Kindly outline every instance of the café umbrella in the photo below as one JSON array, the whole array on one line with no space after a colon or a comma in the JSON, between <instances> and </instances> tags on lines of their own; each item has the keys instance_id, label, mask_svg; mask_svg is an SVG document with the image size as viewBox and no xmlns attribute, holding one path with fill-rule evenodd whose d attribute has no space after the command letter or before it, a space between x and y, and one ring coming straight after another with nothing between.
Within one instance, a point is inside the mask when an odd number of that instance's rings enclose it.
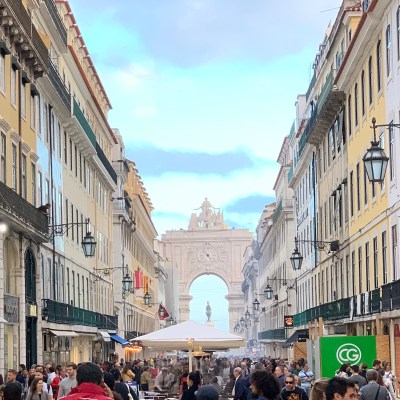
<instances>
[{"instance_id":1,"label":"caf\u00e9 umbrella","mask_svg":"<svg viewBox=\"0 0 400 400\"><path fill-rule=\"evenodd\" d=\"M189 351L189 368L191 368L192 354L195 348L200 347L209 350L223 350L242 347L246 345L245 340L243 337L220 330L205 324L201 324L190 320L141 336L134 339L136 341L141 341L144 346L161 350L185 350Z\"/></svg>"}]
</instances>

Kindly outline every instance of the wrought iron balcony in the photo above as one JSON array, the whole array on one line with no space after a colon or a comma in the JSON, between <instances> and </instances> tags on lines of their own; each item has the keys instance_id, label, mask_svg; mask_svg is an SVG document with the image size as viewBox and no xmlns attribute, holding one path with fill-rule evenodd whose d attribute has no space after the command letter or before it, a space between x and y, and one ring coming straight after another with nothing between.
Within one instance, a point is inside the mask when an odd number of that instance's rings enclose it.
<instances>
[{"instance_id":1,"label":"wrought iron balcony","mask_svg":"<svg viewBox=\"0 0 400 400\"><path fill-rule=\"evenodd\" d=\"M68 90L64 84L56 68L52 62L50 62L49 66L48 77L50 81L61 100L65 107L67 108L68 112L70 112L71 108L71 98L70 94Z\"/></svg>"},{"instance_id":2,"label":"wrought iron balcony","mask_svg":"<svg viewBox=\"0 0 400 400\"><path fill-rule=\"evenodd\" d=\"M21 0L1 0L0 8L6 8L11 16L13 21L13 25L17 26L23 38L22 43L26 44L26 48L21 48L20 57L25 60L26 65L34 65L35 77L41 76L49 67L49 63L48 50L37 31L36 27L32 24L31 19Z\"/></svg>"},{"instance_id":3,"label":"wrought iron balcony","mask_svg":"<svg viewBox=\"0 0 400 400\"><path fill-rule=\"evenodd\" d=\"M317 145L323 137L327 134L345 99L345 95L344 91L339 90L333 86L334 78L334 73L330 72L321 90L314 110L305 127L300 140L298 153L299 158L303 151L306 143Z\"/></svg>"},{"instance_id":4,"label":"wrought iron balcony","mask_svg":"<svg viewBox=\"0 0 400 400\"><path fill-rule=\"evenodd\" d=\"M89 140L94 148L96 148L96 137L86 118L80 108L76 100L74 98L73 100L73 114L76 118L84 131Z\"/></svg>"},{"instance_id":5,"label":"wrought iron balcony","mask_svg":"<svg viewBox=\"0 0 400 400\"><path fill-rule=\"evenodd\" d=\"M117 329L118 325L117 316L110 316L76 307L69 304L59 302L49 299L43 299L42 318L50 322L66 324L75 324L96 327L99 329L113 330Z\"/></svg>"},{"instance_id":6,"label":"wrought iron balcony","mask_svg":"<svg viewBox=\"0 0 400 400\"><path fill-rule=\"evenodd\" d=\"M258 340L285 340L287 337L285 328L280 328L278 329L266 330L258 333Z\"/></svg>"},{"instance_id":7,"label":"wrought iron balcony","mask_svg":"<svg viewBox=\"0 0 400 400\"><path fill-rule=\"evenodd\" d=\"M48 216L43 213L5 184L0 181L0 211L3 222L5 222L18 232L28 232L36 242L41 243L48 241Z\"/></svg>"},{"instance_id":8,"label":"wrought iron balcony","mask_svg":"<svg viewBox=\"0 0 400 400\"><path fill-rule=\"evenodd\" d=\"M67 47L67 30L63 22L55 4L54 0L42 0L49 15L65 47Z\"/></svg>"},{"instance_id":9,"label":"wrought iron balcony","mask_svg":"<svg viewBox=\"0 0 400 400\"><path fill-rule=\"evenodd\" d=\"M117 184L117 174L113 168L110 162L107 158L100 146L96 141L96 137L90 125L75 99L73 99L73 108L72 106L73 113L80 126L85 133L88 139L93 147L100 161L111 178Z\"/></svg>"},{"instance_id":10,"label":"wrought iron balcony","mask_svg":"<svg viewBox=\"0 0 400 400\"><path fill-rule=\"evenodd\" d=\"M400 279L393 282L383 285L382 286L382 311L390 311L400 309Z\"/></svg>"},{"instance_id":11,"label":"wrought iron balcony","mask_svg":"<svg viewBox=\"0 0 400 400\"><path fill-rule=\"evenodd\" d=\"M100 160L110 176L115 183L117 183L117 174L113 168L111 164L105 155L98 143L96 143L96 146L95 146L97 154Z\"/></svg>"}]
</instances>

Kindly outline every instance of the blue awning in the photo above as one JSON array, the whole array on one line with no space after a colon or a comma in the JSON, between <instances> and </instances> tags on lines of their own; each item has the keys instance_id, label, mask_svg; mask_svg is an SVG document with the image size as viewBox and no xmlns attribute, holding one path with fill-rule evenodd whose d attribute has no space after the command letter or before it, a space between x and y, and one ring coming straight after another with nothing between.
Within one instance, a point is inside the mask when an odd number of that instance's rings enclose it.
<instances>
[{"instance_id":1,"label":"blue awning","mask_svg":"<svg viewBox=\"0 0 400 400\"><path fill-rule=\"evenodd\" d=\"M126 346L124 345L128 345L131 343L125 339L117 335L110 335L110 338L114 341L121 344L121 345Z\"/></svg>"}]
</instances>

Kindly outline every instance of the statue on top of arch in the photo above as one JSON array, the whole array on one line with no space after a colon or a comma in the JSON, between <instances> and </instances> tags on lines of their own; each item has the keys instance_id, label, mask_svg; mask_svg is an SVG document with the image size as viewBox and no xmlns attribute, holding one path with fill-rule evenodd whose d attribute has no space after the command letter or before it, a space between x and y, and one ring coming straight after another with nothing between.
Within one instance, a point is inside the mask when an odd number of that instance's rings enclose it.
<instances>
[{"instance_id":1,"label":"statue on top of arch","mask_svg":"<svg viewBox=\"0 0 400 400\"><path fill-rule=\"evenodd\" d=\"M223 212L218 208L213 207L206 197L201 206L194 211L201 210L199 214L193 213L192 212L188 230L220 229L227 229L227 225L224 223L224 219Z\"/></svg>"}]
</instances>

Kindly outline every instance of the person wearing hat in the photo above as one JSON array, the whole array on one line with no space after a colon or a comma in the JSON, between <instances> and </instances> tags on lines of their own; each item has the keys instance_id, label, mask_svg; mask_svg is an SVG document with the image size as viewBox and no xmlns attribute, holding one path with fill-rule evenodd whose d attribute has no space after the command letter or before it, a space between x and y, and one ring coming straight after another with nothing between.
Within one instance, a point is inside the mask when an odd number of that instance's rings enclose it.
<instances>
[{"instance_id":1,"label":"person wearing hat","mask_svg":"<svg viewBox=\"0 0 400 400\"><path fill-rule=\"evenodd\" d=\"M196 391L195 395L197 400L218 400L219 398L219 394L214 385L209 384L207 385L202 386Z\"/></svg>"}]
</instances>

